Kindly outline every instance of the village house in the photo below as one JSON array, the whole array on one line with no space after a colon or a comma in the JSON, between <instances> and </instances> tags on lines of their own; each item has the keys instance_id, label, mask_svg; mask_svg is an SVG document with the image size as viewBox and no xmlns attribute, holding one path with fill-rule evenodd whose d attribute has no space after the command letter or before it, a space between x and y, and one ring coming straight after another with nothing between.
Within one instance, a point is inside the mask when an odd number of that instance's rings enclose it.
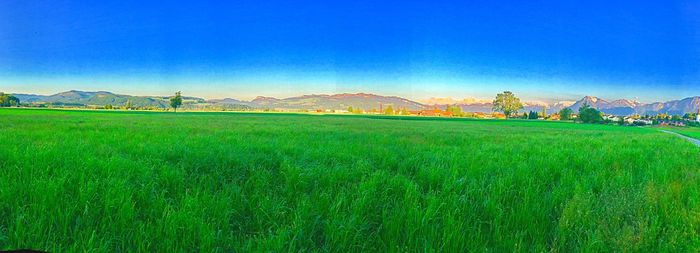
<instances>
[{"instance_id":1,"label":"village house","mask_svg":"<svg viewBox=\"0 0 700 253\"><path fill-rule=\"evenodd\" d=\"M614 115L606 115L602 118L605 120L608 120L613 122L617 122L620 121L620 118Z\"/></svg>"},{"instance_id":2,"label":"village house","mask_svg":"<svg viewBox=\"0 0 700 253\"><path fill-rule=\"evenodd\" d=\"M659 124L659 126L671 126L682 127L686 126L684 122L680 121L661 121Z\"/></svg>"},{"instance_id":3,"label":"village house","mask_svg":"<svg viewBox=\"0 0 700 253\"><path fill-rule=\"evenodd\" d=\"M653 123L653 121L648 119L636 119L638 120L634 120L633 123L639 125L652 125Z\"/></svg>"},{"instance_id":4,"label":"village house","mask_svg":"<svg viewBox=\"0 0 700 253\"><path fill-rule=\"evenodd\" d=\"M670 125L680 127L684 127L685 125L685 123L681 121L674 121L670 123Z\"/></svg>"}]
</instances>

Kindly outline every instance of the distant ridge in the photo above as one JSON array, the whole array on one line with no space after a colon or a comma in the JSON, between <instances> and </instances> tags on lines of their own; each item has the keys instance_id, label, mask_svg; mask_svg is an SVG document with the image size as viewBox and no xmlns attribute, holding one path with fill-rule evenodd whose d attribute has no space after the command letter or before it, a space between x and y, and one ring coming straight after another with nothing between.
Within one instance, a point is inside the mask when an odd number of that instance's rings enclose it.
<instances>
[{"instance_id":1,"label":"distant ridge","mask_svg":"<svg viewBox=\"0 0 700 253\"><path fill-rule=\"evenodd\" d=\"M486 100L468 99L457 100L449 98L432 98L422 103L396 96L387 96L365 93L343 93L331 95L319 94L304 95L286 98L279 98L259 96L249 102L232 98L218 99L207 99L195 97L184 97L183 108L202 108L211 107L263 109L312 110L321 109L344 110L350 107L366 110L378 109L390 105L394 108L405 108L409 110L419 110L433 108L444 108L448 105L460 106L463 111L476 112L492 112L492 103ZM551 104L536 101L524 102L524 111L540 111L546 105L548 113L553 113L567 107L576 112L582 106L586 104L605 113L622 116L637 114L641 115L663 113L678 115L697 112L700 107L700 96L689 97L683 99L664 102L644 103L626 99L620 99L609 101L593 96L586 96L577 101L562 101ZM130 101L133 106L144 107L167 108L169 105L168 96L137 96L117 94L106 91L85 91L71 90L52 95L12 94L25 103L42 104L57 104L90 106L123 105Z\"/></svg>"},{"instance_id":2,"label":"distant ridge","mask_svg":"<svg viewBox=\"0 0 700 253\"><path fill-rule=\"evenodd\" d=\"M385 96L363 93L344 93L331 95L306 95L281 99L270 97L259 96L250 101L244 101L231 98L207 100L203 98L193 97L184 97L183 107L190 108L203 107L217 105L222 105L226 106L237 105L260 109L326 109L341 110L350 107L366 110L378 109L382 106L391 106L395 108L405 108L409 110L418 110L426 108L423 104L396 96ZM93 92L72 90L47 96L30 94L12 94L24 102L30 103L63 104L90 106L123 105L130 101L133 106L146 107L167 108L169 104L167 96L136 96L117 94L105 91L99 91Z\"/></svg>"},{"instance_id":3,"label":"distant ridge","mask_svg":"<svg viewBox=\"0 0 700 253\"><path fill-rule=\"evenodd\" d=\"M631 115L635 114L644 115L651 115L659 113L665 113L673 115L681 115L687 113L692 113L697 112L700 107L700 96L690 97L679 100L675 100L666 102L658 102L646 104L635 101L623 99L620 99L609 102L605 100L596 97L586 96L568 108L577 111L582 106L586 104L607 114L620 115Z\"/></svg>"},{"instance_id":4,"label":"distant ridge","mask_svg":"<svg viewBox=\"0 0 700 253\"><path fill-rule=\"evenodd\" d=\"M88 92L84 91L71 90L69 91L63 92L48 96L28 94L13 94L23 102L36 103L63 104L80 105L94 105L98 106L111 105L119 105L126 104L130 99L133 106L150 106L164 108L168 105L166 99L157 97L145 97L115 94L107 91Z\"/></svg>"},{"instance_id":5,"label":"distant ridge","mask_svg":"<svg viewBox=\"0 0 700 253\"><path fill-rule=\"evenodd\" d=\"M577 101L562 101L547 105L547 113L555 113L564 108L570 108L576 113L581 106L586 105L597 109L605 113L620 116L625 116L637 114L640 115L654 115L660 113L665 113L673 115L682 115L686 113L696 113L700 107L700 96L689 97L679 100L674 100L666 102L644 103L626 99L620 99L609 101L592 96L585 96ZM460 103L458 102L451 105L456 105L461 106L464 111L483 112L491 112L492 103L488 102ZM523 102L524 109L521 111L541 111L544 105L540 102ZM432 98L432 101L451 101L448 99L438 99ZM444 108L446 104L432 105Z\"/></svg>"}]
</instances>

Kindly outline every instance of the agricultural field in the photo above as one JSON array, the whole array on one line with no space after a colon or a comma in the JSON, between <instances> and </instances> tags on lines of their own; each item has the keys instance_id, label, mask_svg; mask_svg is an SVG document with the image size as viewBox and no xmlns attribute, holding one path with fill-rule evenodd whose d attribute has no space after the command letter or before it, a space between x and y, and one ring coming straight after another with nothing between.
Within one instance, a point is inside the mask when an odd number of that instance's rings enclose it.
<instances>
[{"instance_id":1,"label":"agricultural field","mask_svg":"<svg viewBox=\"0 0 700 253\"><path fill-rule=\"evenodd\" d=\"M188 251L217 252L270 251L392 252L537 251L567 252L574 251L700 251L700 149L679 137L648 128L517 120L478 120L399 117L293 115L287 114L114 112L0 109L0 249L32 248L57 252L128 252L141 251L164 252Z\"/></svg>"}]
</instances>

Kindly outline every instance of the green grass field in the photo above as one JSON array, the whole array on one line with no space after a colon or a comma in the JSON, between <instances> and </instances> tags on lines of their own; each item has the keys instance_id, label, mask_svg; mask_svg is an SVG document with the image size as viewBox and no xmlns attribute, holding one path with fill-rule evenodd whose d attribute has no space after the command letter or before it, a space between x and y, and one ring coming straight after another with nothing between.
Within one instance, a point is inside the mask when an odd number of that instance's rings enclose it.
<instances>
[{"instance_id":1,"label":"green grass field","mask_svg":"<svg viewBox=\"0 0 700 253\"><path fill-rule=\"evenodd\" d=\"M513 120L507 121L383 117L220 113L157 113L0 109L0 249L34 248L58 252L124 252L145 251L164 252L187 251L216 252L267 251L397 252L534 251L700 251L700 149L679 137L646 128Z\"/></svg>"},{"instance_id":2,"label":"green grass field","mask_svg":"<svg viewBox=\"0 0 700 253\"><path fill-rule=\"evenodd\" d=\"M675 127L665 127L667 128L662 128L662 129L678 133L692 138L699 139L700 139L700 128L694 127L681 127L683 128Z\"/></svg>"}]
</instances>

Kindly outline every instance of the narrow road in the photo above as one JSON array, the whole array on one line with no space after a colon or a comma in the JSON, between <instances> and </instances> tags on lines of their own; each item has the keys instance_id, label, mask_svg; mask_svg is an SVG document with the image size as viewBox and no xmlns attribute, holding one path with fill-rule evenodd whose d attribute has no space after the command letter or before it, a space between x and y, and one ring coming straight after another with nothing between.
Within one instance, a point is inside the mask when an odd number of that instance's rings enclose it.
<instances>
[{"instance_id":1,"label":"narrow road","mask_svg":"<svg viewBox=\"0 0 700 253\"><path fill-rule=\"evenodd\" d=\"M676 135L683 138L700 147L700 140L699 140L682 135L677 133L665 130L660 130L660 131L671 134Z\"/></svg>"}]
</instances>

